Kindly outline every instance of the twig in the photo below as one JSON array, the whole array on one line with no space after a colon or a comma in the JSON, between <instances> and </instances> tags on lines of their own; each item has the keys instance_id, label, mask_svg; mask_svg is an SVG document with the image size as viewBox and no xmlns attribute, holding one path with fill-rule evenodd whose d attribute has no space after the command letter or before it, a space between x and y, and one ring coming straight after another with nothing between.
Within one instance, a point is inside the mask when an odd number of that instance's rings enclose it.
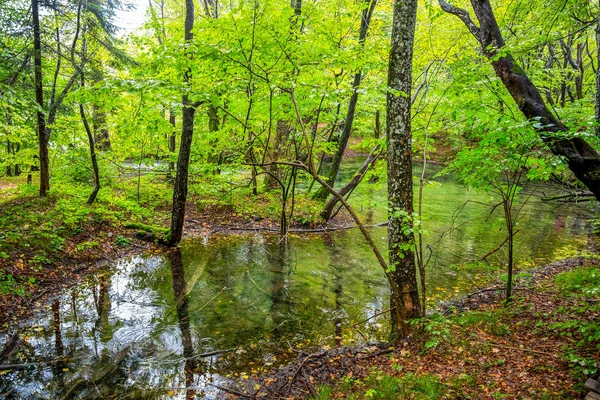
<instances>
[{"instance_id":1,"label":"twig","mask_svg":"<svg viewBox=\"0 0 600 400\"><path fill-rule=\"evenodd\" d=\"M503 242L494 249L486 254L482 257L481 257L479 261L483 261L488 257L500 250L508 241L510 238L510 236L508 236ZM517 229L512 235L514 237L520 230L521 229Z\"/></svg>"},{"instance_id":2,"label":"twig","mask_svg":"<svg viewBox=\"0 0 600 400\"><path fill-rule=\"evenodd\" d=\"M368 342L368 340L366 336L362 333L358 326L354 325L353 326L354 328L360 335L364 340L366 342Z\"/></svg>"},{"instance_id":3,"label":"twig","mask_svg":"<svg viewBox=\"0 0 600 400\"><path fill-rule=\"evenodd\" d=\"M202 307L195 311L196 312L198 312L202 310L206 307L222 293L226 288L227 287L223 287L220 291L205 303Z\"/></svg>"},{"instance_id":4,"label":"twig","mask_svg":"<svg viewBox=\"0 0 600 400\"><path fill-rule=\"evenodd\" d=\"M186 359L195 359L204 358L212 356L230 352L236 349L232 348L230 349L216 350L214 351L202 353L191 357Z\"/></svg>"},{"instance_id":5,"label":"twig","mask_svg":"<svg viewBox=\"0 0 600 400\"><path fill-rule=\"evenodd\" d=\"M303 378L304 378L308 385L307 385L311 394L314 398L318 398L318 394L315 389L314 386L310 380L310 376L307 376L306 372L304 370L302 373Z\"/></svg>"},{"instance_id":6,"label":"twig","mask_svg":"<svg viewBox=\"0 0 600 400\"><path fill-rule=\"evenodd\" d=\"M393 349L386 349L373 353L369 354L363 357L360 357L360 353L357 357L358 359L363 360L375 357L386 354L388 354L394 351Z\"/></svg>"},{"instance_id":7,"label":"twig","mask_svg":"<svg viewBox=\"0 0 600 400\"><path fill-rule=\"evenodd\" d=\"M0 365L0 370L24 369L29 367L42 365L52 365L61 363L70 360L70 358L60 358L62 359L44 360L37 362L30 363L12 364L6 364Z\"/></svg>"},{"instance_id":8,"label":"twig","mask_svg":"<svg viewBox=\"0 0 600 400\"><path fill-rule=\"evenodd\" d=\"M469 298L478 294L485 293L485 292L498 291L504 290L507 288L503 287L496 287L494 288L488 288L484 289L468 294L467 297Z\"/></svg>"},{"instance_id":9,"label":"twig","mask_svg":"<svg viewBox=\"0 0 600 400\"><path fill-rule=\"evenodd\" d=\"M488 342L487 344L494 346L499 347L527 352L543 355L544 355L555 358L559 358L557 355L540 351L529 349L522 348L511 346L499 344L492 342Z\"/></svg>"},{"instance_id":10,"label":"twig","mask_svg":"<svg viewBox=\"0 0 600 400\"><path fill-rule=\"evenodd\" d=\"M287 394L289 394L291 390L293 382L294 382L298 374L305 364L309 359L314 358L320 357L326 354L326 351L322 351L322 352L310 354L305 358L304 359L293 375L289 383L288 382L288 387L286 393Z\"/></svg>"},{"instance_id":11,"label":"twig","mask_svg":"<svg viewBox=\"0 0 600 400\"><path fill-rule=\"evenodd\" d=\"M225 387L215 384L209 382L205 383L210 386L214 387L220 390L243 398L256 399L256 396L245 394L243 393L230 388Z\"/></svg>"},{"instance_id":12,"label":"twig","mask_svg":"<svg viewBox=\"0 0 600 400\"><path fill-rule=\"evenodd\" d=\"M359 322L353 324L353 326L356 326L364 323L376 317L389 312L395 309L395 307L391 307L391 308L380 312L366 319Z\"/></svg>"}]
</instances>

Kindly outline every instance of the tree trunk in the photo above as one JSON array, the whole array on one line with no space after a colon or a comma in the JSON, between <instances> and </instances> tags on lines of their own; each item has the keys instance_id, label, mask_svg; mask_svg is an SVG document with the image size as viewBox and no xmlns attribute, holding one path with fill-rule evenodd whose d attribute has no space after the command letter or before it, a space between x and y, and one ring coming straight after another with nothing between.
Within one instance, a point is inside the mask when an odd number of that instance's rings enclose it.
<instances>
[{"instance_id":1,"label":"tree trunk","mask_svg":"<svg viewBox=\"0 0 600 400\"><path fill-rule=\"evenodd\" d=\"M81 118L88 137L89 147L94 176L94 188L92 192L88 198L87 203L89 205L93 204L100 189L100 184L99 169L95 149L95 145L94 136L92 131L90 127L85 114L85 110L83 104L79 104L79 109ZM84 85L83 78L82 79L82 86Z\"/></svg>"},{"instance_id":2,"label":"tree trunk","mask_svg":"<svg viewBox=\"0 0 600 400\"><path fill-rule=\"evenodd\" d=\"M511 301L513 286L513 275L514 263L513 259L514 231L514 224L512 218L512 201L509 199L504 199L503 203L505 215L505 220L507 228L508 234L508 274L507 278L506 299L507 302Z\"/></svg>"},{"instance_id":3,"label":"tree trunk","mask_svg":"<svg viewBox=\"0 0 600 400\"><path fill-rule=\"evenodd\" d=\"M12 148L10 140L7 140L7 153L8 157L10 157L12 153ZM6 167L6 176L11 177L12 175L12 169L10 164L9 163Z\"/></svg>"},{"instance_id":4,"label":"tree trunk","mask_svg":"<svg viewBox=\"0 0 600 400\"><path fill-rule=\"evenodd\" d=\"M21 169L19 164L17 161L17 154L20 150L21 145L19 142L13 143L9 140L7 140L7 144L8 156L11 157L12 155L12 159L9 165L7 165L7 176L19 176L21 173ZM12 117L10 110L7 109L6 114L6 122L7 126L13 126L13 122ZM11 167L14 167L14 173L11 172Z\"/></svg>"},{"instance_id":5,"label":"tree trunk","mask_svg":"<svg viewBox=\"0 0 600 400\"><path fill-rule=\"evenodd\" d=\"M281 170L277 164L276 164L284 154L285 146L290 134L291 126L290 124L278 119L275 130L276 134L274 140L271 153L268 160L271 164L267 168L267 174L265 175L264 184L267 190L275 189L280 186L278 180L281 180ZM267 142L267 147L270 145Z\"/></svg>"},{"instance_id":6,"label":"tree trunk","mask_svg":"<svg viewBox=\"0 0 600 400\"><path fill-rule=\"evenodd\" d=\"M171 109L169 112L169 121L172 127L172 130L170 135L169 136L169 151L170 153L174 153L176 149L176 117L174 111ZM175 167L175 162L171 161L169 163L169 174L168 172L169 177L171 176L171 172L174 171Z\"/></svg>"},{"instance_id":7,"label":"tree trunk","mask_svg":"<svg viewBox=\"0 0 600 400\"><path fill-rule=\"evenodd\" d=\"M100 110L99 105L93 105L92 116L92 125L93 129L94 141L98 150L103 151L107 151L111 149L111 144L109 132L106 126L106 112Z\"/></svg>"},{"instance_id":8,"label":"tree trunk","mask_svg":"<svg viewBox=\"0 0 600 400\"><path fill-rule=\"evenodd\" d=\"M46 135L46 123L44 115L42 111L44 106L43 94L42 59L39 14L39 7L38 0L32 0L33 29L34 41L34 71L35 93L36 101L38 105L37 118L37 129L39 149L40 175L40 196L45 197L50 188L49 179L49 166L48 143L48 138Z\"/></svg>"},{"instance_id":9,"label":"tree trunk","mask_svg":"<svg viewBox=\"0 0 600 400\"><path fill-rule=\"evenodd\" d=\"M182 115L182 130L179 155L177 163L177 169L173 195L172 214L170 233L168 240L169 246L176 246L180 241L182 236L185 214L185 208L188 186L188 178L189 162L193 135L194 125L195 105L191 104L187 94L182 95L183 108ZM193 0L185 0L186 7L185 22L184 28L185 30L185 43L187 47L193 38L194 14L194 4ZM191 69L188 67L184 74L184 83L187 87L189 83L191 73ZM189 53L186 48L186 57L189 57Z\"/></svg>"},{"instance_id":10,"label":"tree trunk","mask_svg":"<svg viewBox=\"0 0 600 400\"><path fill-rule=\"evenodd\" d=\"M600 10L598 13L596 31L597 57L596 82L595 105L595 113L596 127L595 132L597 137L600 137ZM597 2L600 9L600 0Z\"/></svg>"},{"instance_id":11,"label":"tree trunk","mask_svg":"<svg viewBox=\"0 0 600 400\"><path fill-rule=\"evenodd\" d=\"M584 91L583 86L585 70L584 67L583 58L584 44L580 42L577 46L577 55L575 61L578 73L575 79L576 95L576 100L582 100L584 97Z\"/></svg>"},{"instance_id":12,"label":"tree trunk","mask_svg":"<svg viewBox=\"0 0 600 400\"><path fill-rule=\"evenodd\" d=\"M338 143L338 147L337 151L334 155L331 168L327 182L330 186L334 186L351 133L355 116L358 97L358 90L360 86L362 78L362 71L358 71L354 76L352 88L352 94L349 103L343 129ZM367 36L368 31L371 19L377 0L371 0L369 6L363 9L361 17L361 23L359 35L359 42L362 50L364 48L364 42ZM321 187L314 195L314 199L325 200L329 194L325 188ZM370 1L365 1L368 5Z\"/></svg>"},{"instance_id":13,"label":"tree trunk","mask_svg":"<svg viewBox=\"0 0 600 400\"><path fill-rule=\"evenodd\" d=\"M600 200L600 154L588 143L581 136L570 139L563 137L569 130L547 108L538 89L528 77L523 69L517 65L513 57L508 53L504 55L498 55L498 50L504 47L505 43L496 20L489 0L470 0L480 25L478 29L465 10L455 8L444 0L438 0L443 10L459 17L467 26L471 32L478 40L485 55L491 60L493 68L527 119L535 121L534 127L553 154L563 157L567 160L568 167L581 182Z\"/></svg>"},{"instance_id":14,"label":"tree trunk","mask_svg":"<svg viewBox=\"0 0 600 400\"><path fill-rule=\"evenodd\" d=\"M375 163L379 155L379 146L376 146L348 183L337 192L342 196L345 196L352 192L360 183L364 177L369 167ZM338 197L332 196L327 202L323 210L320 215L325 221L329 221L336 213L333 212L338 202Z\"/></svg>"},{"instance_id":15,"label":"tree trunk","mask_svg":"<svg viewBox=\"0 0 600 400\"><path fill-rule=\"evenodd\" d=\"M84 104L80 103L79 108L81 119L88 137L88 141L90 150L90 154L94 176L94 187L87 201L88 206L89 205L93 204L100 189L100 183L99 170L96 153L95 146L94 134L88 122L85 112ZM84 26L82 35L81 54L82 60L80 69L83 68L84 61L87 57L86 52L86 42L85 38L86 30ZM85 76L82 71L80 75L81 81L81 87L85 88Z\"/></svg>"},{"instance_id":16,"label":"tree trunk","mask_svg":"<svg viewBox=\"0 0 600 400\"><path fill-rule=\"evenodd\" d=\"M218 112L218 107L213 104L210 104L207 111L208 117L208 129L210 133L214 133L219 131L220 127L220 120ZM212 172L215 174L220 174L220 166L222 159L221 155L222 151L214 149L214 146L218 143L218 139L211 139L211 143L213 148L209 154L209 162L212 163L217 164L217 168Z\"/></svg>"},{"instance_id":17,"label":"tree trunk","mask_svg":"<svg viewBox=\"0 0 600 400\"><path fill-rule=\"evenodd\" d=\"M414 249L415 239L412 231L405 228L412 226L413 208L412 169L411 94L413 47L416 21L417 0L395 0L394 5L391 51L389 60L388 87L399 94L389 92L387 96L387 137L388 171L388 195L389 207L388 244L391 273L392 278L400 292L400 316L403 320L398 321L398 316L392 312L392 320L397 330L397 334L403 337L408 336L408 327L406 321L420 316L420 309L418 293Z\"/></svg>"}]
</instances>

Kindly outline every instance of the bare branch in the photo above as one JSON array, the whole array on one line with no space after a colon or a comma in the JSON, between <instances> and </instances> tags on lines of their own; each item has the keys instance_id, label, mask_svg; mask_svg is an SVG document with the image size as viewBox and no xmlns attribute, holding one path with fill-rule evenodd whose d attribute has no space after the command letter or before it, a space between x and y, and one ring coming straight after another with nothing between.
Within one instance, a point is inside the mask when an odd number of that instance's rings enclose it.
<instances>
[{"instance_id":1,"label":"bare branch","mask_svg":"<svg viewBox=\"0 0 600 400\"><path fill-rule=\"evenodd\" d=\"M444 0L437 0L442 10L459 18L467 27L472 34L479 40L479 35L480 29L476 25L471 18L469 14L466 10L452 6L452 5Z\"/></svg>"}]
</instances>

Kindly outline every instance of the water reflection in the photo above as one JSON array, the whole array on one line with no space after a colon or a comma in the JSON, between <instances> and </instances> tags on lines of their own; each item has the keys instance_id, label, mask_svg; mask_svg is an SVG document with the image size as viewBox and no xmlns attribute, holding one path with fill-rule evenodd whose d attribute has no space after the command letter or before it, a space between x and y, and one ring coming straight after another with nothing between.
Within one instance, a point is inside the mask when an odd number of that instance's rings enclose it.
<instances>
[{"instance_id":1,"label":"water reflection","mask_svg":"<svg viewBox=\"0 0 600 400\"><path fill-rule=\"evenodd\" d=\"M27 365L0 376L0 393L8 399L109 398L219 398L221 392L210 384L225 386L229 377L249 376L297 357L294 350L321 345L344 345L370 338L386 337L384 315L360 324L360 334L353 328L353 324L371 317L388 307L388 290L379 266L357 230L349 230L316 235L292 236L287 244L280 242L276 236L257 234L212 237L208 240L187 240L178 250L120 261L55 299L35 318L22 324L21 332L27 339L10 361ZM425 190L424 223L429 233L425 240L435 250L427 272L430 294L444 300L477 284L477 277L451 265L485 254L504 239L503 224L494 217L486 221L490 209L475 204L454 220L455 230L448 233L448 224L457 208L468 199L486 202L488 196L467 191L447 176ZM586 210L581 208L552 210L553 206L534 200L529 203L517 238L517 261L522 266L530 260L541 262L582 249L586 240ZM384 186L376 183L359 190L351 202L365 214L370 213L375 224L385 217ZM386 228L372 229L376 242L382 247L386 241Z\"/></svg>"},{"instance_id":2,"label":"water reflection","mask_svg":"<svg viewBox=\"0 0 600 400\"><path fill-rule=\"evenodd\" d=\"M195 398L195 393L192 387L194 383L194 370L197 370L194 360L194 351L190 329L189 306L189 301L185 279L184 266L180 249L176 249L169 254L170 263L172 278L172 284L178 324L181 332L181 338L184 358L185 394L185 399L191 399Z\"/></svg>"}]
</instances>

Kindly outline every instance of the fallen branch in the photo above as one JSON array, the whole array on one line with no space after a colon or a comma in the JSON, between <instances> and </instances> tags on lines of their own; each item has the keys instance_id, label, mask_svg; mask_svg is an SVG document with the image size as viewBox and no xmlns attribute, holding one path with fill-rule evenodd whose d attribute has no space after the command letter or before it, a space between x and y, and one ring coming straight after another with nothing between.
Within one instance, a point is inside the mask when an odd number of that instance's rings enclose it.
<instances>
[{"instance_id":1,"label":"fallen branch","mask_svg":"<svg viewBox=\"0 0 600 400\"><path fill-rule=\"evenodd\" d=\"M225 392L239 397L252 399L256 399L256 395L251 395L245 394L236 390L208 382L206 384L213 387Z\"/></svg>"},{"instance_id":2,"label":"fallen branch","mask_svg":"<svg viewBox=\"0 0 600 400\"><path fill-rule=\"evenodd\" d=\"M548 353L540 351L529 349L522 348L511 346L499 344L492 342L488 342L487 344L498 347L516 350L538 354L548 356L554 358L561 358L555 354Z\"/></svg>"},{"instance_id":3,"label":"fallen branch","mask_svg":"<svg viewBox=\"0 0 600 400\"><path fill-rule=\"evenodd\" d=\"M65 400L74 398L75 393L79 390L83 389L86 387L95 385L104 379L109 375L114 373L119 367L119 364L124 361L130 350L129 345L116 354L113 360L109 361L105 366L96 365L94 375L88 379L81 378L77 379L62 399Z\"/></svg>"},{"instance_id":4,"label":"fallen branch","mask_svg":"<svg viewBox=\"0 0 600 400\"><path fill-rule=\"evenodd\" d=\"M504 287L495 287L493 288L488 288L484 289L468 294L467 293L467 298L469 298L476 295L487 292L495 291L499 291L507 289Z\"/></svg>"},{"instance_id":5,"label":"fallen branch","mask_svg":"<svg viewBox=\"0 0 600 400\"><path fill-rule=\"evenodd\" d=\"M217 350L209 352L202 353L191 357L188 359L196 359L210 357L216 355L218 355L230 352L235 350L234 348L230 348L230 349Z\"/></svg>"},{"instance_id":6,"label":"fallen branch","mask_svg":"<svg viewBox=\"0 0 600 400\"><path fill-rule=\"evenodd\" d=\"M387 349L381 350L380 351L373 353L367 355L363 357L360 356L360 353L357 357L358 359L363 360L376 357L382 355L392 353L394 350L391 348Z\"/></svg>"},{"instance_id":7,"label":"fallen branch","mask_svg":"<svg viewBox=\"0 0 600 400\"><path fill-rule=\"evenodd\" d=\"M9 360L11 356L23 342L23 341L19 336L18 332L15 332L9 339L0 353L0 364L4 363L4 362Z\"/></svg>"},{"instance_id":8,"label":"fallen branch","mask_svg":"<svg viewBox=\"0 0 600 400\"><path fill-rule=\"evenodd\" d=\"M309 359L314 358L321 357L326 354L326 351L321 351L323 352L315 353L311 354L306 357L302 362L293 375L289 383L288 382L288 387L286 393L287 394L289 394L291 390L293 382L294 382L298 374L305 364Z\"/></svg>"}]
</instances>

